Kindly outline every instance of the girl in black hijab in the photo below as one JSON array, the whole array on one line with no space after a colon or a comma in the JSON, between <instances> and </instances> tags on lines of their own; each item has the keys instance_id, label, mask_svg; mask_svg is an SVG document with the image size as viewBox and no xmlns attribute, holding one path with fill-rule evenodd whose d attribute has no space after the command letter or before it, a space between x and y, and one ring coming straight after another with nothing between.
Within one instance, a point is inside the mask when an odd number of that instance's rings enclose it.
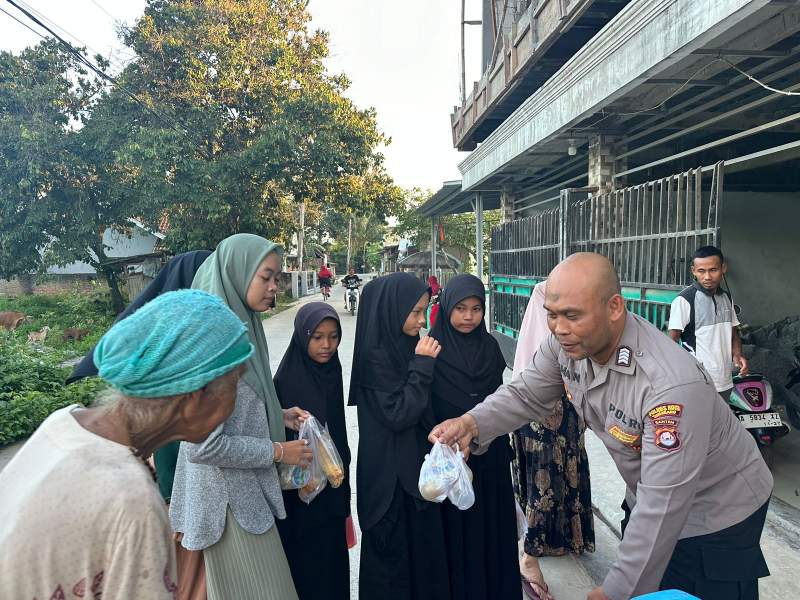
<instances>
[{"instance_id":1,"label":"girl in black hijab","mask_svg":"<svg viewBox=\"0 0 800 600\"><path fill-rule=\"evenodd\" d=\"M395 273L369 282L362 292L357 324L349 404L358 406L359 442L357 469L357 507L362 533L359 590L359 598L393 600L450 600L450 589L440 505L423 500L417 488L420 468L429 446L426 437L434 420L430 402L430 386L439 345L431 337L419 338L429 298L425 283L407 273Z\"/></svg>"},{"instance_id":2,"label":"girl in black hijab","mask_svg":"<svg viewBox=\"0 0 800 600\"><path fill-rule=\"evenodd\" d=\"M285 491L283 495L287 518L276 522L300 600L350 600L348 547L346 537L346 520L350 513L350 494L349 475L350 453L345 422L342 369L337 350L341 339L341 328L338 313L327 303L315 302L304 305L295 316L293 336L274 378L277 394L284 408L298 406L312 414L322 425L326 424L344 464L345 472L344 482L337 488L327 486L308 506L301 501L296 490ZM287 429L287 439L296 439L297 433Z\"/></svg>"},{"instance_id":3,"label":"girl in black hijab","mask_svg":"<svg viewBox=\"0 0 800 600\"><path fill-rule=\"evenodd\" d=\"M476 500L470 509L461 512L447 500L442 505L452 600L488 600L520 597L516 516L510 469L512 455L507 436L503 436L492 443L486 453L469 457L469 465L473 472L473 484ZM484 320L485 308L484 284L476 277L465 274L454 277L440 296L440 315L429 335L440 342L442 350L436 362L432 387L432 403L437 422L456 417L473 408L501 385L506 364L496 341L487 331Z\"/></svg>"},{"instance_id":4,"label":"girl in black hijab","mask_svg":"<svg viewBox=\"0 0 800 600\"><path fill-rule=\"evenodd\" d=\"M124 319L149 302L164 293L191 288L195 274L211 252L201 250L180 254L170 259L153 280L131 303L124 311L117 316L115 323ZM153 457L158 477L158 484L165 501L169 502L171 496L179 446L180 442L171 442L156 450ZM92 348L75 368L65 383L69 384L87 377L97 376L98 372L93 360L94 348Z\"/></svg>"}]
</instances>

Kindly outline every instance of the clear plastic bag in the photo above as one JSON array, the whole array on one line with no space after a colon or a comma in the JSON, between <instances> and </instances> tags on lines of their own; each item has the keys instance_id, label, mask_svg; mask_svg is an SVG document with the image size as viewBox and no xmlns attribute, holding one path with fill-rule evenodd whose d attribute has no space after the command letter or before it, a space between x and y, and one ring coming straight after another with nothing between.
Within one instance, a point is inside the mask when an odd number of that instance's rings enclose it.
<instances>
[{"instance_id":1,"label":"clear plastic bag","mask_svg":"<svg viewBox=\"0 0 800 600\"><path fill-rule=\"evenodd\" d=\"M327 425L323 428L315 417L310 416L303 424L306 428L310 437L315 440L314 457L315 462L318 462L323 473L332 487L337 488L341 485L344 479L344 466L340 455L337 450L328 430Z\"/></svg>"},{"instance_id":2,"label":"clear plastic bag","mask_svg":"<svg viewBox=\"0 0 800 600\"><path fill-rule=\"evenodd\" d=\"M459 469L456 455L452 448L435 441L430 453L426 455L421 469L418 484L419 491L424 499L435 502L442 502L447 496L448 492L459 477Z\"/></svg>"},{"instance_id":3,"label":"clear plastic bag","mask_svg":"<svg viewBox=\"0 0 800 600\"><path fill-rule=\"evenodd\" d=\"M280 485L282 490L290 490L299 489L307 485L311 477L311 472L310 468L305 468L298 465L278 464L278 470Z\"/></svg>"},{"instance_id":4,"label":"clear plastic bag","mask_svg":"<svg viewBox=\"0 0 800 600\"><path fill-rule=\"evenodd\" d=\"M472 507L475 501L475 496L472 481L473 477L471 471L467 465L462 452L458 450L456 459L458 475L456 480L451 486L447 493L447 497L451 503L461 510L466 510Z\"/></svg>"},{"instance_id":5,"label":"clear plastic bag","mask_svg":"<svg viewBox=\"0 0 800 600\"><path fill-rule=\"evenodd\" d=\"M307 484L299 489L298 494L302 501L308 504L322 492L327 485L328 481L318 461L314 459L309 467L310 473L310 478ZM309 445L315 445L314 442L310 442Z\"/></svg>"}]
</instances>

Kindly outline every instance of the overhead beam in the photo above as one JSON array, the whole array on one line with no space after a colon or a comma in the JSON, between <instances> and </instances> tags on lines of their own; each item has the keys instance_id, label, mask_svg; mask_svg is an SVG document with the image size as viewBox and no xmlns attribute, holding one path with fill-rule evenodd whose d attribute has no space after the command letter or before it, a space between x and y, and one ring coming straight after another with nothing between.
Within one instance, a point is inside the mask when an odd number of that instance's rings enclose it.
<instances>
[{"instance_id":1,"label":"overhead beam","mask_svg":"<svg viewBox=\"0 0 800 600\"><path fill-rule=\"evenodd\" d=\"M645 81L646 84L665 85L685 85L687 83L686 79L674 78L655 78ZM727 82L723 82L712 80L693 80L687 84L695 87L708 87L706 88L725 86Z\"/></svg>"},{"instance_id":2,"label":"overhead beam","mask_svg":"<svg viewBox=\"0 0 800 600\"><path fill-rule=\"evenodd\" d=\"M717 49L707 48L700 48L693 51L692 54L699 55L722 56L765 57L763 58L778 57L784 57L788 55L786 51L761 50L747 49L715 48Z\"/></svg>"},{"instance_id":3,"label":"overhead beam","mask_svg":"<svg viewBox=\"0 0 800 600\"><path fill-rule=\"evenodd\" d=\"M800 112L798 112L783 118L768 122L760 126L756 127L724 137L719 139L661 159L615 174L614 177L619 178L670 162L711 149L754 135L789 122L800 120Z\"/></svg>"},{"instance_id":4,"label":"overhead beam","mask_svg":"<svg viewBox=\"0 0 800 600\"><path fill-rule=\"evenodd\" d=\"M772 92L771 94L754 101L745 104L688 127L683 128L676 132L663 137L655 141L633 149L621 154L616 158L621 159L638 154L648 149L662 145L672 140L684 137L689 133L700 130L712 124L717 123L776 100L784 96ZM785 91L793 91L800 90L800 83L787 87ZM787 122L782 119L770 123L789 122L795 120L792 114Z\"/></svg>"}]
</instances>

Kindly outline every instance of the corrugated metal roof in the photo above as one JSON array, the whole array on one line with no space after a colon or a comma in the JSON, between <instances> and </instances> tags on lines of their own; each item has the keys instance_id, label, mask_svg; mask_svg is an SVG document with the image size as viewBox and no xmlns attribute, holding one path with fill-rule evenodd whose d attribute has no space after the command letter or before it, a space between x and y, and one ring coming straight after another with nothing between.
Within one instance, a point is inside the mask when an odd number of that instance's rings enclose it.
<instances>
[{"instance_id":1,"label":"corrugated metal roof","mask_svg":"<svg viewBox=\"0 0 800 600\"><path fill-rule=\"evenodd\" d=\"M467 192L462 191L462 181L445 181L442 187L426 202L416 210L421 214L429 217L451 214L458 214L473 211L472 201L476 198L476 193L480 193L483 199L483 207L485 211L500 208L500 192L495 190L491 191L471 190Z\"/></svg>"}]
</instances>

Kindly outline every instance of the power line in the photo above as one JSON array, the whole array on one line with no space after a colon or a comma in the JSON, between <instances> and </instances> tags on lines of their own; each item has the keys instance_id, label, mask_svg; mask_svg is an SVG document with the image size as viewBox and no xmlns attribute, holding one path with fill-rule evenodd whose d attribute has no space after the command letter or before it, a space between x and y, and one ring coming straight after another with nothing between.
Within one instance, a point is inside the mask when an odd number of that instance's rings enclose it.
<instances>
[{"instance_id":1,"label":"power line","mask_svg":"<svg viewBox=\"0 0 800 600\"><path fill-rule=\"evenodd\" d=\"M125 24L119 19L112 14L99 3L95 0L91 0L89 1L98 8L110 18L119 26L124 26Z\"/></svg>"},{"instance_id":2,"label":"power line","mask_svg":"<svg viewBox=\"0 0 800 600\"><path fill-rule=\"evenodd\" d=\"M64 34L92 52L93 54L102 56L104 54L91 46L72 33L56 23L41 12L23 0L17 0L21 5L47 23ZM118 68L124 68L125 65L117 61L119 63L115 65ZM109 52L109 62L111 62Z\"/></svg>"},{"instance_id":3,"label":"power line","mask_svg":"<svg viewBox=\"0 0 800 600\"><path fill-rule=\"evenodd\" d=\"M35 30L27 24L22 21L14 15L4 9L0 6L0 12L2 12L33 33L43 39L46 39L46 36L39 32Z\"/></svg>"},{"instance_id":4,"label":"power line","mask_svg":"<svg viewBox=\"0 0 800 600\"><path fill-rule=\"evenodd\" d=\"M170 128L188 137L190 136L187 131L171 122L157 111L146 104L124 86L120 84L117 80L104 72L90 61L67 41L28 10L24 8L15 0L7 0L7 2L24 14L36 24L44 29L64 46L68 53L77 58L79 62L87 67L102 79L111 83L123 92L146 111L153 115Z\"/></svg>"},{"instance_id":5,"label":"power line","mask_svg":"<svg viewBox=\"0 0 800 600\"><path fill-rule=\"evenodd\" d=\"M726 59L721 58L716 60L721 60L735 70L748 79L765 89L771 92L787 96L800 96L800 92L795 92L779 89L772 87L746 72L733 63Z\"/></svg>"}]
</instances>

